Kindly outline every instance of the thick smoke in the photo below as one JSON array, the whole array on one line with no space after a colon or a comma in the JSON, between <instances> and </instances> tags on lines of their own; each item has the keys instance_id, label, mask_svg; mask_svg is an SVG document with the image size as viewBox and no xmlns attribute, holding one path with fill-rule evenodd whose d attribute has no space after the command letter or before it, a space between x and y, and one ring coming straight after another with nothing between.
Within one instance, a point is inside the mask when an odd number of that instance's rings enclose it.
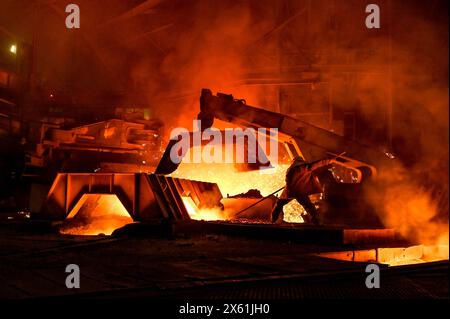
<instances>
[{"instance_id":1,"label":"thick smoke","mask_svg":"<svg viewBox=\"0 0 450 319\"><path fill-rule=\"evenodd\" d=\"M33 34L36 44L36 77L72 93L98 91L123 95L115 106L147 107L166 122L168 131L175 126L190 126L198 111L198 100L201 88L206 87L216 91L227 92L252 104L276 108L277 86L256 86L242 85L248 74L275 74L288 73L293 78L298 78L301 70L313 70L320 74L317 85L328 86L335 119L339 119L339 113L354 112L358 118L356 139L397 154L399 165L391 171L381 172L380 180L385 184L370 191L381 195L382 199L372 202L387 226L398 228L407 237L420 240L433 233L439 237L443 233L429 228L448 222L448 26L448 1L413 1L377 0L381 8L381 30L367 30L364 24L366 1L306 0L198 0L134 1L104 0L98 1L78 0L81 10L81 29L70 33L64 26L64 2L57 2L3 0L0 15L3 24L25 35L22 40L31 43ZM314 112L324 107L314 102L324 99L307 98L311 102L304 111ZM389 145L389 101L392 95L392 145ZM127 11L133 2L141 12ZM312 85L309 94L324 94L321 90L314 91ZM300 96L298 104L307 99ZM295 111L296 101L291 108Z\"/></svg>"},{"instance_id":2,"label":"thick smoke","mask_svg":"<svg viewBox=\"0 0 450 319\"><path fill-rule=\"evenodd\" d=\"M381 173L379 187L369 190L382 195L380 200L372 202L386 226L395 228L407 238L418 242L448 244L448 149L449 143L448 124L448 19L441 25L425 12L416 12L410 9L410 14L400 15L393 25L392 52L393 138L393 148L399 159L399 163L393 168ZM403 26L410 26L415 32L410 32Z\"/></svg>"},{"instance_id":3,"label":"thick smoke","mask_svg":"<svg viewBox=\"0 0 450 319\"><path fill-rule=\"evenodd\" d=\"M247 54L252 53L251 44L255 39L255 35L259 35L270 26L270 10L258 13L255 1L193 1L188 5L178 2L182 9L175 13L176 18L172 27L163 32L155 35L155 40L162 45L164 52L157 64L149 65L148 59L144 58L132 68L133 76L138 76L141 83L149 94L147 95L149 104L154 106L155 112L173 126L190 125L192 120L196 116L199 107L198 100L201 89L208 88L217 91L233 93L236 97L243 96L250 102L257 103L258 92L253 92L239 87L238 84L246 70Z\"/></svg>"},{"instance_id":4,"label":"thick smoke","mask_svg":"<svg viewBox=\"0 0 450 319\"><path fill-rule=\"evenodd\" d=\"M369 32L363 25L365 1L355 1L347 3L325 0L321 1L288 1L277 5L276 1L223 1L219 2L194 1L177 13L173 26L153 36L154 41L160 44L161 61L143 57L132 67L132 78L137 77L148 90L148 103L155 106L156 113L164 118L173 126L190 125L198 110L198 94L203 86L218 91L228 92L253 104L274 108L266 103L271 92L271 87L253 87L239 85L246 73L280 67L279 72L297 72L286 53L277 62L263 55L300 51L294 64L312 68L323 65L347 66L358 71L350 76L344 72L333 72L323 67L322 81L330 81L333 105L337 111L353 111L358 114L360 135L355 136L358 140L398 155L396 167L380 173L378 186L369 190L368 197L378 194L372 204L379 213L386 227L394 227L411 240L427 242L440 242L449 236L445 229L448 218L448 44L447 17L443 20L438 11L446 5L442 2L432 8L418 2L380 1L382 16L382 29ZM392 145L389 145L389 116L392 122ZM322 106L313 104L307 107L313 112Z\"/></svg>"}]
</instances>

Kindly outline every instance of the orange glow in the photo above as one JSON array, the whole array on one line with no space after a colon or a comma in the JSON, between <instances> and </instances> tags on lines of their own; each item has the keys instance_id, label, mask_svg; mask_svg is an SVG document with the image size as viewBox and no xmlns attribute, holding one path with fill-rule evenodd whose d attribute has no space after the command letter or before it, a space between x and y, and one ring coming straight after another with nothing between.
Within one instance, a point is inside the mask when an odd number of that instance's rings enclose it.
<instances>
[{"instance_id":1,"label":"orange glow","mask_svg":"<svg viewBox=\"0 0 450 319\"><path fill-rule=\"evenodd\" d=\"M412 264L418 264L428 262L433 262L437 261L448 260L449 250L448 245L415 245L417 246L401 247L384 247L365 250L357 250L330 252L316 254L319 256L332 259L348 261L363 262L375 262L392 266L398 266Z\"/></svg>"},{"instance_id":2,"label":"orange glow","mask_svg":"<svg viewBox=\"0 0 450 319\"><path fill-rule=\"evenodd\" d=\"M261 171L256 170L252 171L243 172L236 170L233 164L217 164L213 163L209 164L202 163L198 164L182 162L178 168L171 176L175 177L201 181L217 183L220 190L224 197L245 193L251 189L258 189L263 197L284 186L285 180L285 173L289 165L285 164L281 164L272 169ZM190 197L182 197L189 214L193 219L216 220L225 220L227 215L218 209L204 209L198 210ZM284 222L300 223L304 222L301 216L305 212L302 206L295 201L293 201L284 207ZM281 195L281 190L277 195Z\"/></svg>"},{"instance_id":3,"label":"orange glow","mask_svg":"<svg viewBox=\"0 0 450 319\"><path fill-rule=\"evenodd\" d=\"M17 46L14 44L13 44L10 46L10 50L9 51L14 54L18 53L17 52Z\"/></svg>"},{"instance_id":4,"label":"orange glow","mask_svg":"<svg viewBox=\"0 0 450 319\"><path fill-rule=\"evenodd\" d=\"M114 127L107 127L109 128L105 128L104 131L103 137L106 139L108 139L115 135L116 133L116 128Z\"/></svg>"},{"instance_id":5,"label":"orange glow","mask_svg":"<svg viewBox=\"0 0 450 319\"><path fill-rule=\"evenodd\" d=\"M216 163L207 164L181 163L177 170L170 175L174 177L184 178L206 182L210 182L217 183L224 197L244 193L251 189L258 189L264 197L283 186L285 182L284 174L287 169L288 165L280 165L273 169L264 172L256 170L255 171L241 172L235 169L234 164L214 164Z\"/></svg>"},{"instance_id":6,"label":"orange glow","mask_svg":"<svg viewBox=\"0 0 450 319\"><path fill-rule=\"evenodd\" d=\"M96 235L100 234L109 235L116 229L133 222L133 221L128 212L117 197L115 194L84 194L69 214L66 220L60 228L60 233L74 235Z\"/></svg>"},{"instance_id":7,"label":"orange glow","mask_svg":"<svg viewBox=\"0 0 450 319\"><path fill-rule=\"evenodd\" d=\"M302 215L306 214L306 211L295 199L290 202L283 207L284 218L282 219L287 222L294 223L304 223L304 219L303 219Z\"/></svg>"},{"instance_id":8,"label":"orange glow","mask_svg":"<svg viewBox=\"0 0 450 319\"><path fill-rule=\"evenodd\" d=\"M427 261L431 261L448 259L449 236L448 227L448 222L436 218L436 216L442 215L438 208L437 202L432 196L431 192L420 184L417 178L414 177L414 173L399 165L391 169L382 171L378 178L380 183L373 185L368 194L372 200L372 204L378 211L381 219L385 227L389 228L393 228L404 238L413 243L417 243L424 247L423 252L423 258L410 259L406 258L395 258L391 261L387 262L391 265L397 265Z\"/></svg>"},{"instance_id":9,"label":"orange glow","mask_svg":"<svg viewBox=\"0 0 450 319\"><path fill-rule=\"evenodd\" d=\"M219 208L205 208L199 209L194 202L191 197L187 196L183 196L182 199L188 213L192 219L197 220L204 220L208 221L213 220L221 220L225 219L225 216L223 211Z\"/></svg>"},{"instance_id":10,"label":"orange glow","mask_svg":"<svg viewBox=\"0 0 450 319\"><path fill-rule=\"evenodd\" d=\"M261 170L240 171L231 163L189 163L185 161L188 158L192 158L192 154L197 148L192 146L176 170L170 176L181 178L216 183L224 197L245 193L251 189L255 189L259 190L262 196L266 196L285 185L285 174L290 164L276 164L273 168ZM216 220L222 220L227 219L228 214L221 211L201 209L201 214L189 197L187 205L189 214L193 219ZM306 213L302 206L294 200L284 207L284 221L294 223L304 223L302 215ZM215 125L222 129L226 128L226 123L219 121ZM281 190L276 196L281 195Z\"/></svg>"},{"instance_id":11,"label":"orange glow","mask_svg":"<svg viewBox=\"0 0 450 319\"><path fill-rule=\"evenodd\" d=\"M386 212L384 221L389 227L394 226L404 237L415 239L420 242L427 244L444 244L448 245L448 225L441 223L433 222L432 219L436 214L436 205L426 192L422 191L411 186L399 186L392 195L388 195L386 199L385 208Z\"/></svg>"},{"instance_id":12,"label":"orange glow","mask_svg":"<svg viewBox=\"0 0 450 319\"><path fill-rule=\"evenodd\" d=\"M449 242L448 223L433 220L438 213L437 205L427 190L419 186L402 167L398 167L389 171L383 171L379 179L384 182L370 190L370 195L373 200L373 205L377 208L382 221L385 227L392 228L404 238L418 245L407 247L395 247L379 248L366 260L352 260L367 262L374 261L392 266L397 266L444 260L449 260ZM344 251L318 254L322 256L335 259L352 261L351 256L364 255L355 251ZM380 202L380 194L384 195Z\"/></svg>"},{"instance_id":13,"label":"orange glow","mask_svg":"<svg viewBox=\"0 0 450 319\"><path fill-rule=\"evenodd\" d=\"M394 228L404 237L414 242L426 245L440 245L449 246L449 240L448 223L434 219L439 213L436 201L432 197L429 191L423 187L419 186L402 167L398 167L381 175L380 178L388 183L383 192L383 202L374 203L380 208L380 215L385 226L389 228ZM371 191L377 191L376 188Z\"/></svg>"}]
</instances>

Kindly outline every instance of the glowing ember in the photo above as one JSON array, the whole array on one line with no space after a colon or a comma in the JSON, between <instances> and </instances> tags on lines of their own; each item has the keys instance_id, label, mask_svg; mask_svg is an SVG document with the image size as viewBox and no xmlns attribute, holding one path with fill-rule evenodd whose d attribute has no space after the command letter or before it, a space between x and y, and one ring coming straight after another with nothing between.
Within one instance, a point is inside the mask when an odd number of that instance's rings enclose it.
<instances>
[{"instance_id":1,"label":"glowing ember","mask_svg":"<svg viewBox=\"0 0 450 319\"><path fill-rule=\"evenodd\" d=\"M201 181L217 183L220 190L225 197L245 193L251 189L258 189L263 197L270 194L275 190L281 188L285 183L285 174L289 164L280 164L271 169L248 171L243 172L237 170L233 164L205 163L186 163L182 162L177 169L171 176L175 177ZM226 214L218 209L203 209L199 210L195 205L191 198L183 197L183 200L188 210L189 215L194 219L213 220L222 220L226 219ZM292 223L304 223L304 219L300 216L307 213L297 201L294 200L284 207L284 221ZM277 195L281 195L281 190Z\"/></svg>"},{"instance_id":2,"label":"glowing ember","mask_svg":"<svg viewBox=\"0 0 450 319\"><path fill-rule=\"evenodd\" d=\"M128 212L117 197L115 194L84 194L80 200L69 214L65 222L60 228L60 233L64 234L79 235L96 235L100 234L109 235L116 229L133 222L133 221Z\"/></svg>"},{"instance_id":3,"label":"glowing ember","mask_svg":"<svg viewBox=\"0 0 450 319\"><path fill-rule=\"evenodd\" d=\"M219 208L205 208L199 209L194 202L191 197L187 196L183 196L182 199L190 217L195 220L207 220L205 221L214 220L221 220L225 219L224 212Z\"/></svg>"},{"instance_id":4,"label":"glowing ember","mask_svg":"<svg viewBox=\"0 0 450 319\"><path fill-rule=\"evenodd\" d=\"M376 248L362 251L358 250L350 251L328 252L316 254L319 256L332 259L348 261L363 262L375 262L392 266L397 266L413 264L418 264L428 262L433 262L437 261L448 260L449 252L449 245L432 245L430 246L420 245L404 247L398 247Z\"/></svg>"},{"instance_id":5,"label":"glowing ember","mask_svg":"<svg viewBox=\"0 0 450 319\"><path fill-rule=\"evenodd\" d=\"M281 188L285 183L285 173L289 165L279 165L274 168L260 171L257 170L244 172L238 171L233 164L214 164L216 163L207 164L181 163L177 170L170 175L174 177L217 183L219 188L224 196L228 196L244 193L251 189L258 189L262 196L267 196L275 190ZM190 197L182 197L191 218L199 220L222 220L226 219L226 214L219 209L198 209ZM305 213L303 207L295 201L293 201L284 207L284 222L301 223L303 222L301 215Z\"/></svg>"},{"instance_id":6,"label":"glowing ember","mask_svg":"<svg viewBox=\"0 0 450 319\"><path fill-rule=\"evenodd\" d=\"M303 220L302 215L306 214L306 212L304 208L294 199L283 207L284 218L282 219L286 222L295 223L304 223L304 218Z\"/></svg>"},{"instance_id":7,"label":"glowing ember","mask_svg":"<svg viewBox=\"0 0 450 319\"><path fill-rule=\"evenodd\" d=\"M251 189L257 189L261 192L262 196L266 196L283 186L285 182L285 175L288 165L279 165L272 169L241 172L235 169L234 164L219 164L213 163L209 164L181 163L178 169L170 176L200 181L217 183L219 188L224 196L229 195L231 196L246 192Z\"/></svg>"}]
</instances>

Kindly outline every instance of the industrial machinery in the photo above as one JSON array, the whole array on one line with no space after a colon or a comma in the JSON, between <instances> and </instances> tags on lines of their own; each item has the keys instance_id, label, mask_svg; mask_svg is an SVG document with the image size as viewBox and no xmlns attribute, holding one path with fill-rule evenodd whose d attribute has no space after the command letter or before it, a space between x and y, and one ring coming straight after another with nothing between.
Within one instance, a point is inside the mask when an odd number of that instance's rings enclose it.
<instances>
[{"instance_id":1,"label":"industrial machinery","mask_svg":"<svg viewBox=\"0 0 450 319\"><path fill-rule=\"evenodd\" d=\"M325 194L325 206L332 207L323 218L327 222L341 222L354 224L381 225L372 205L367 205L367 196L364 192L364 186L372 181L378 170L391 166L394 160L392 155L348 139L295 118L248 105L242 100L235 99L232 95L218 93L216 97L209 89L203 89L200 99L200 111L198 118L201 122L202 130L212 127L215 119L235 124L242 127L263 128L274 128L278 130L278 140L283 143L291 159L299 155L309 162L327 158L334 158L330 176ZM175 171L178 166L170 160L170 149L177 140L172 140L165 152L156 170L156 174L169 174Z\"/></svg>"},{"instance_id":2,"label":"industrial machinery","mask_svg":"<svg viewBox=\"0 0 450 319\"><path fill-rule=\"evenodd\" d=\"M352 225L369 225L380 228L381 224L374 213L364 201L364 185L370 182L378 170L393 160L386 154L288 116L246 105L243 101L234 99L232 95L219 94L215 97L210 90L204 89L200 99L200 113L198 117L202 122L202 130L211 127L216 119L247 127L278 128L280 142L284 144L291 158L301 154L308 162L345 153L334 159L329 181L325 194L325 203L331 207L322 218L325 223L344 223ZM135 221L144 220L164 219L173 220L189 220L205 209L214 216L209 219L227 219L219 210L223 210L223 201L229 209L240 210L243 203L250 205L260 198L243 198L239 196L223 198L217 184L201 180L195 181L184 178L169 177L179 166L170 159L170 152L176 140L172 138L153 174L89 173L65 173L59 174L48 194L40 216L52 219L62 220L74 217L74 211L94 210L106 201L100 197L107 195L115 195L125 208L126 213ZM87 146L94 140L92 136L98 136L97 143L106 141L112 133L111 128L120 132L120 127L109 122L90 127L78 128L68 132L56 130L47 135L50 139L62 141L58 146L73 147L78 143ZM264 210L266 218L270 212L271 201L263 201L252 211ZM141 128L134 126L126 126L125 131L136 137ZM140 139L124 139L127 144L116 144L116 149ZM237 177L232 182L238 185L241 181ZM277 177L284 183L284 175Z\"/></svg>"},{"instance_id":3,"label":"industrial machinery","mask_svg":"<svg viewBox=\"0 0 450 319\"><path fill-rule=\"evenodd\" d=\"M214 118L246 127L263 128L277 128L279 135L279 140L284 143L291 158L301 155L306 161L311 162L345 152L345 154L338 157L339 164L351 170L358 182L376 173L378 167L389 164L393 160L391 156L368 146L363 145L333 133L292 117L247 105L244 100L237 100L231 95L219 93L215 97L209 89L203 89L200 100L200 111L198 118L201 122L204 129L212 126Z\"/></svg>"},{"instance_id":4,"label":"industrial machinery","mask_svg":"<svg viewBox=\"0 0 450 319\"><path fill-rule=\"evenodd\" d=\"M45 117L34 119L20 117L15 114L6 113L0 116L0 139L3 145L2 152L0 187L3 196L0 200L0 209L6 210L17 209L35 211L39 209L53 181L59 172L149 172L153 171L158 162L161 155L163 125L160 120L139 118L127 119L114 118L83 125L81 121L73 118L53 118Z\"/></svg>"},{"instance_id":5,"label":"industrial machinery","mask_svg":"<svg viewBox=\"0 0 450 319\"><path fill-rule=\"evenodd\" d=\"M151 171L159 159L161 148L161 123L157 121L138 121L132 122L116 119L112 119L101 122L64 129L57 125L43 123L36 128L38 134L31 134L40 138L32 143L26 154L26 168L30 171L39 168L51 167L57 171L70 172L92 172L96 171L107 172L130 172ZM25 172L24 176L29 176L33 173Z\"/></svg>"},{"instance_id":6,"label":"industrial machinery","mask_svg":"<svg viewBox=\"0 0 450 319\"><path fill-rule=\"evenodd\" d=\"M59 172L148 172L153 171L161 156L163 122L150 116L150 109L144 109L142 100L123 101L121 96L113 93L85 96L80 99L73 92L57 90L32 76L33 54L33 46L25 43L18 43L9 36L5 37L0 33L0 43L2 48L9 48L0 51L0 212L36 210Z\"/></svg>"}]
</instances>

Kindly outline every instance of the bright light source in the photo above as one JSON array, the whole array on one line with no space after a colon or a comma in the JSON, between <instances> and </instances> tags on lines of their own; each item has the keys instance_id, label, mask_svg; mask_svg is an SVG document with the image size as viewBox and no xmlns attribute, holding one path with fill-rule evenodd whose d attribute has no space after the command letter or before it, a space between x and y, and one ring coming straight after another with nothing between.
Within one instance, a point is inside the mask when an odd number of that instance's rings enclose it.
<instances>
[{"instance_id":1,"label":"bright light source","mask_svg":"<svg viewBox=\"0 0 450 319\"><path fill-rule=\"evenodd\" d=\"M17 46L14 44L13 43L10 47L10 52L14 54L18 53L17 52Z\"/></svg>"}]
</instances>

